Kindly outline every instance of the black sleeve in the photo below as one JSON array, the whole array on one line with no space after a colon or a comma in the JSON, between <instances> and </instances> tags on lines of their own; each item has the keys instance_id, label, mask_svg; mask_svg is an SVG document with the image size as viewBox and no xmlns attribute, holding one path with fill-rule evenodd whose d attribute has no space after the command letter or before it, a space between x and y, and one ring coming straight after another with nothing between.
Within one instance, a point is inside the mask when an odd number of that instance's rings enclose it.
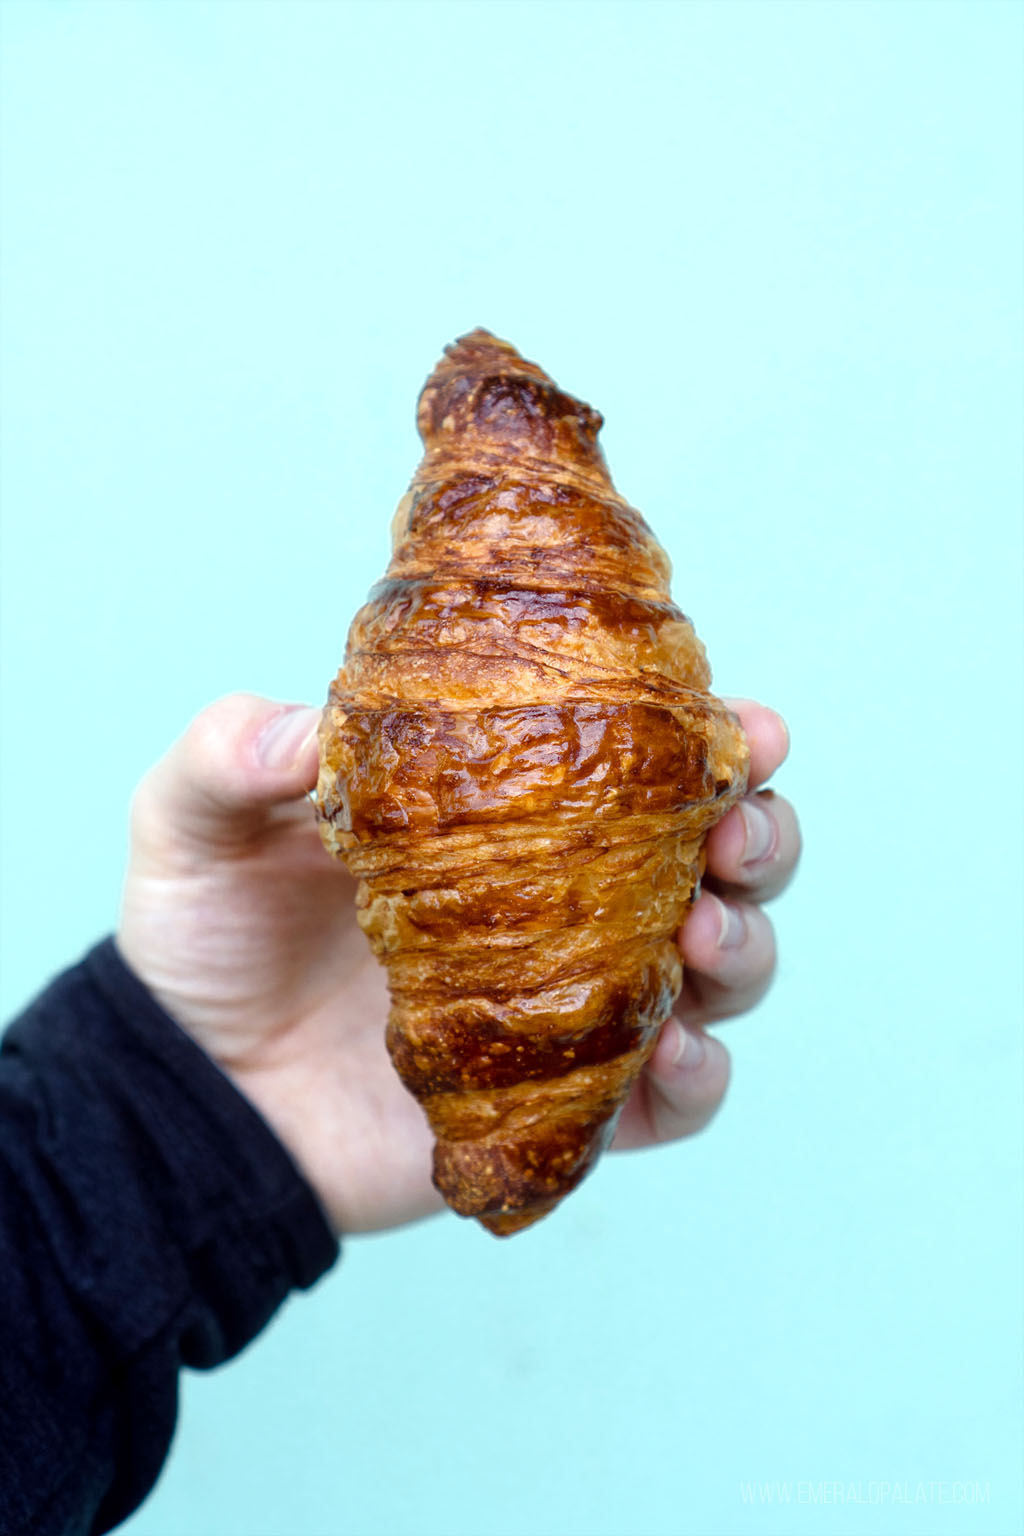
<instances>
[{"instance_id":1,"label":"black sleeve","mask_svg":"<svg viewBox=\"0 0 1024 1536\"><path fill-rule=\"evenodd\" d=\"M0 1050L0 1532L5 1536L77 1536L106 1530L126 1518L153 1486L167 1452L175 1424L179 1367L210 1368L230 1358L260 1332L293 1287L308 1288L334 1263L338 1248L314 1194L266 1123L190 1037L168 1016L107 940L49 986L8 1029Z\"/></svg>"}]
</instances>

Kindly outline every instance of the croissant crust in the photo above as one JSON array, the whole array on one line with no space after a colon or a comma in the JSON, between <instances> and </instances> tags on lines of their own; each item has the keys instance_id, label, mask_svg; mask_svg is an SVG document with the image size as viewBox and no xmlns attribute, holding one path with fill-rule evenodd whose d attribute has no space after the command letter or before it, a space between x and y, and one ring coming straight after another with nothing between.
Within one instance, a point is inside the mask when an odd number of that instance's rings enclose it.
<instances>
[{"instance_id":1,"label":"croissant crust","mask_svg":"<svg viewBox=\"0 0 1024 1536\"><path fill-rule=\"evenodd\" d=\"M598 443L601 415L564 392L509 344L480 329L450 345L419 397L418 423L426 453L395 515L391 565L351 625L344 665L332 684L321 727L318 817L324 844L359 878L358 919L388 975L392 1003L386 1041L396 1070L426 1111L435 1136L434 1181L450 1207L504 1236L548 1214L594 1165L680 991L682 974L676 934L699 881L704 836L746 787L748 754L738 721L713 694L703 646L669 595L670 563L641 516L615 492Z\"/></svg>"}]
</instances>

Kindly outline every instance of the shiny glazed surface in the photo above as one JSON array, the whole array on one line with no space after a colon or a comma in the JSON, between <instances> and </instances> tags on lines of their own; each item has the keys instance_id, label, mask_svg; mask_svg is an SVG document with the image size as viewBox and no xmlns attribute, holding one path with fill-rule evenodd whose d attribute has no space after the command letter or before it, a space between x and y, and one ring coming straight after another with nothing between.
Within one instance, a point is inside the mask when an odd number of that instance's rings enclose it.
<instances>
[{"instance_id":1,"label":"shiny glazed surface","mask_svg":"<svg viewBox=\"0 0 1024 1536\"><path fill-rule=\"evenodd\" d=\"M345 664L331 688L322 728L318 810L324 842L360 879L359 920L388 972L393 1003L387 1041L397 1071L423 1105L436 1135L434 1179L452 1207L503 1235L531 1224L574 1187L598 1157L682 983L675 933L695 892L705 834L746 786L747 754L737 722L712 694L704 648L668 595L669 563L640 515L615 494L597 440L601 416L564 392L507 344L479 330L450 347L421 394L418 421L427 452L394 519L392 564L351 625Z\"/></svg>"}]
</instances>

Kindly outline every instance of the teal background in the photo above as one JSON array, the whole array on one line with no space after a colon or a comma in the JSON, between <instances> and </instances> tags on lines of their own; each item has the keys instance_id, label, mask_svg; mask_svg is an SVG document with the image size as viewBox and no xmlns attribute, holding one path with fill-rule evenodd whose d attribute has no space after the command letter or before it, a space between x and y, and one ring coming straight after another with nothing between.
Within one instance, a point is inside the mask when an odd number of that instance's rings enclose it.
<instances>
[{"instance_id":1,"label":"teal background","mask_svg":"<svg viewBox=\"0 0 1024 1536\"><path fill-rule=\"evenodd\" d=\"M180 1432L159 1488L128 1528L134 1536L725 1536L736 1533L1008 1536L1021 1529L1020 846L1021 8L1007 3L746 3L74 4L5 0L3 27L3 998L7 1015L115 922L131 787L199 707L234 688L319 702L339 660L349 618L386 561L389 518L418 458L414 397L446 340L480 323L506 336L606 414L605 447L620 489L644 511L674 558L676 594L706 640L720 691L763 698L789 716L794 750L777 783L799 806L808 847L796 888L775 907L783 960L774 993L752 1017L727 1026L735 1079L719 1121L691 1144L611 1160L552 1221L504 1245L452 1217L347 1244L339 1267L228 1369L184 1380ZM955 1484L979 1481L983 1503L957 1504Z\"/></svg>"}]
</instances>

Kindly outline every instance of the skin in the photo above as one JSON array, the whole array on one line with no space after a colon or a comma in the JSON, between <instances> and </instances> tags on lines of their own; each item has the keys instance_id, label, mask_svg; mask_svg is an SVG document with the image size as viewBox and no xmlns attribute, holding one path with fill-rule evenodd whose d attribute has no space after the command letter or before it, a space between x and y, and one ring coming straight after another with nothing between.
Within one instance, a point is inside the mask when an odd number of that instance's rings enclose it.
<instances>
[{"instance_id":1,"label":"skin","mask_svg":"<svg viewBox=\"0 0 1024 1536\"><path fill-rule=\"evenodd\" d=\"M306 1174L338 1233L384 1229L422 1218L443 1206L429 1176L431 1139L424 1116L395 1074L385 1051L386 980L355 921L354 880L322 848L307 796L317 780L316 710L233 694L208 707L140 784L133 804L131 848L117 943L124 957L172 1014L257 1107ZM799 857L800 833L792 806L763 785L787 756L789 735L779 715L755 702L731 700L751 746L751 792L711 831L702 891L679 935L686 980L677 1007L621 1116L615 1148L642 1148L692 1135L706 1127L725 1097L730 1054L704 1027L752 1009L769 987L775 964L775 935L761 904L785 888Z\"/></svg>"}]
</instances>

